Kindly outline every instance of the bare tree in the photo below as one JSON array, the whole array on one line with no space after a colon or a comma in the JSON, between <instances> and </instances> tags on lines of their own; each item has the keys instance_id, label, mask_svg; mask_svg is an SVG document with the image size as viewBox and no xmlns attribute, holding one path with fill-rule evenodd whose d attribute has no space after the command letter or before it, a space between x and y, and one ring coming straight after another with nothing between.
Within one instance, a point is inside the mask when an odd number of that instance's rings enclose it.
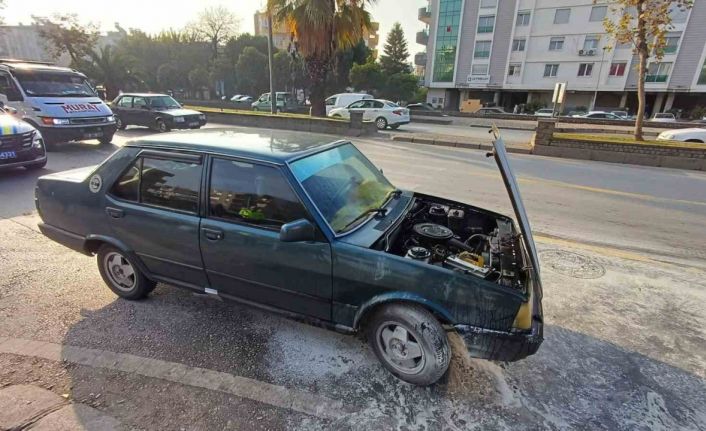
<instances>
[{"instance_id":1,"label":"bare tree","mask_svg":"<svg viewBox=\"0 0 706 431\"><path fill-rule=\"evenodd\" d=\"M216 60L218 56L219 47L232 37L236 35L239 29L239 18L233 12L222 6L216 6L207 8L199 14L198 19L194 22L187 26L186 32L191 33L210 44L212 53L212 59Z\"/></svg>"},{"instance_id":2,"label":"bare tree","mask_svg":"<svg viewBox=\"0 0 706 431\"><path fill-rule=\"evenodd\" d=\"M672 13L678 11L685 11L693 6L693 0L616 0L611 7L611 15L604 20L604 28L615 40L619 44L632 44L635 54L639 57L638 70L638 110L635 125L634 136L636 140L643 140L643 127L646 103L645 84L647 72L647 62L652 54L657 62L663 58L666 41L666 33L672 29ZM594 0L594 4L600 2L598 0Z\"/></svg>"}]
</instances>

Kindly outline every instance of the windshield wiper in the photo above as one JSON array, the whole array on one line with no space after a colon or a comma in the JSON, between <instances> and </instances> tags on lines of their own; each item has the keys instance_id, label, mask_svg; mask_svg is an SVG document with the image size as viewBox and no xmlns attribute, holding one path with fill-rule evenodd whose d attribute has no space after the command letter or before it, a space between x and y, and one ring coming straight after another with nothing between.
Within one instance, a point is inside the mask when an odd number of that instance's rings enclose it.
<instances>
[{"instance_id":1,"label":"windshield wiper","mask_svg":"<svg viewBox=\"0 0 706 431\"><path fill-rule=\"evenodd\" d=\"M336 231L336 233L340 233L346 230L351 226L355 224L361 220L367 217L369 214L374 213L384 216L387 214L388 210L387 208L372 208L365 211L351 221L342 228Z\"/></svg>"}]
</instances>

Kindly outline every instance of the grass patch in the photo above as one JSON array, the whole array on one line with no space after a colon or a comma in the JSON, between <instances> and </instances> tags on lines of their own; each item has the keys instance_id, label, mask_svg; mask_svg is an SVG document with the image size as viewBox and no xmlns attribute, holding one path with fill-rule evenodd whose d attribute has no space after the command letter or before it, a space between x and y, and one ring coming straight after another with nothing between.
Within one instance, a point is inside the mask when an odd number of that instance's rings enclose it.
<instances>
[{"instance_id":1,"label":"grass patch","mask_svg":"<svg viewBox=\"0 0 706 431\"><path fill-rule=\"evenodd\" d=\"M632 135L620 134L592 134L570 133L554 133L553 137L556 139L573 140L596 142L614 144L624 144L637 145L654 146L674 148L697 149L706 150L706 145L698 143L693 143L677 141L648 140L640 141L636 141Z\"/></svg>"},{"instance_id":2,"label":"grass patch","mask_svg":"<svg viewBox=\"0 0 706 431\"><path fill-rule=\"evenodd\" d=\"M225 108L206 107L190 105L186 105L183 107L206 113L220 113L244 115L270 117L274 116L278 117L302 119L324 121L348 122L347 120L322 117L314 117L307 114L286 113L272 114L269 112L265 112L248 110L244 110Z\"/></svg>"}]
</instances>

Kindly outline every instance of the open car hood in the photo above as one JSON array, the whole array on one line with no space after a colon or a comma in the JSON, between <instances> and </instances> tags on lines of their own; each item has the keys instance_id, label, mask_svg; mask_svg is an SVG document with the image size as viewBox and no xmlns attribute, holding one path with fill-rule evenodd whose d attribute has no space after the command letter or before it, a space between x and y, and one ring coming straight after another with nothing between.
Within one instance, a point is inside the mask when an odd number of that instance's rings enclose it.
<instances>
[{"instance_id":1,"label":"open car hood","mask_svg":"<svg viewBox=\"0 0 706 431\"><path fill-rule=\"evenodd\" d=\"M504 142L500 136L496 128L494 131L496 137L493 143L494 149L493 155L499 168L510 198L520 230L522 237L523 243L529 255L531 265L537 277L540 275L540 270L538 257L530 225L520 193L516 178L511 170Z\"/></svg>"}]
</instances>

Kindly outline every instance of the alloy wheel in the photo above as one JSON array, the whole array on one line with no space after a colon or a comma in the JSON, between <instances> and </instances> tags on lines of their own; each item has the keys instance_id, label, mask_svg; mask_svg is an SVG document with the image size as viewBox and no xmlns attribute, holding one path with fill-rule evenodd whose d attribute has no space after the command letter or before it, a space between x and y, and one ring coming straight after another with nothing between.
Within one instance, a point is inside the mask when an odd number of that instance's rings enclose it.
<instances>
[{"instance_id":1,"label":"alloy wheel","mask_svg":"<svg viewBox=\"0 0 706 431\"><path fill-rule=\"evenodd\" d=\"M397 322L386 322L379 326L376 335L376 341L384 358L388 364L400 372L407 375L418 374L424 368L426 361L424 351L419 343L408 328Z\"/></svg>"},{"instance_id":2,"label":"alloy wheel","mask_svg":"<svg viewBox=\"0 0 706 431\"><path fill-rule=\"evenodd\" d=\"M122 255L116 252L109 252L104 258L104 265L105 271L113 285L118 289L125 292L129 292L135 288L137 282L135 270L130 262Z\"/></svg>"}]
</instances>

